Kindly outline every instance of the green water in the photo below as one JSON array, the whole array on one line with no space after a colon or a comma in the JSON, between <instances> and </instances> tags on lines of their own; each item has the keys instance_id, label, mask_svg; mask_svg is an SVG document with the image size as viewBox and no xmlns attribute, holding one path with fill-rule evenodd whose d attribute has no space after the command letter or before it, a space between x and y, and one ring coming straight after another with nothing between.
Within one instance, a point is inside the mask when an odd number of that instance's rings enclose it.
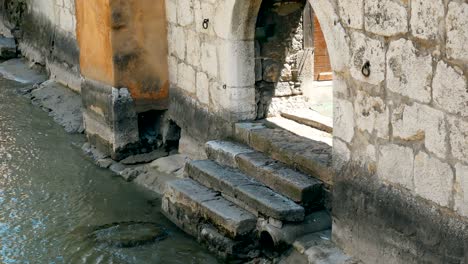
<instances>
[{"instance_id":1,"label":"green water","mask_svg":"<svg viewBox=\"0 0 468 264\"><path fill-rule=\"evenodd\" d=\"M185 263L218 263L216 259L194 240L182 233L160 214L158 197L112 175L109 171L100 169L84 157L80 148L84 141L84 135L68 135L41 110L31 105L27 99L15 94L15 89L24 86L14 82L0 79L0 263ZM167 239L152 244L130 248L118 248L96 243L85 235L89 227L112 223L120 221L140 221L156 223L168 231L169 235Z\"/></svg>"}]
</instances>

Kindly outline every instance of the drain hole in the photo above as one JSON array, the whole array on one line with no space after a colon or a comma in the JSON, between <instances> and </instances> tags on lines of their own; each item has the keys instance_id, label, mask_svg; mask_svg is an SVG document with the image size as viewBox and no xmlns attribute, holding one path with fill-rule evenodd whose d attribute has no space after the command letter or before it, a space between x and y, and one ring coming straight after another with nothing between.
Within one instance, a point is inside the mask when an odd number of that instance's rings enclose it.
<instances>
[{"instance_id":1,"label":"drain hole","mask_svg":"<svg viewBox=\"0 0 468 264\"><path fill-rule=\"evenodd\" d=\"M260 235L260 246L264 249L269 250L273 250L275 246L274 243L273 239L269 233L265 231L262 231Z\"/></svg>"}]
</instances>

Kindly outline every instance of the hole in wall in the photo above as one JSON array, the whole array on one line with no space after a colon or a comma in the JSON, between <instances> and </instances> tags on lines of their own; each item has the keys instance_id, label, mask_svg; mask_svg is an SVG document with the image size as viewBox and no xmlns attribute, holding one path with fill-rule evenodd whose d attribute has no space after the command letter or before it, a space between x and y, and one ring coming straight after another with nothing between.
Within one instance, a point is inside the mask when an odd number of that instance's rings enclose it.
<instances>
[{"instance_id":1,"label":"hole in wall","mask_svg":"<svg viewBox=\"0 0 468 264\"><path fill-rule=\"evenodd\" d=\"M162 135L160 131L161 123L164 111L151 110L146 112L140 113L138 115L138 120L139 136L141 144L147 146L153 146L153 148L158 148L162 146L163 142Z\"/></svg>"},{"instance_id":2,"label":"hole in wall","mask_svg":"<svg viewBox=\"0 0 468 264\"><path fill-rule=\"evenodd\" d=\"M274 240L273 239L271 235L266 231L262 231L260 234L260 240L259 242L262 249L267 250L274 250L275 246Z\"/></svg>"}]
</instances>

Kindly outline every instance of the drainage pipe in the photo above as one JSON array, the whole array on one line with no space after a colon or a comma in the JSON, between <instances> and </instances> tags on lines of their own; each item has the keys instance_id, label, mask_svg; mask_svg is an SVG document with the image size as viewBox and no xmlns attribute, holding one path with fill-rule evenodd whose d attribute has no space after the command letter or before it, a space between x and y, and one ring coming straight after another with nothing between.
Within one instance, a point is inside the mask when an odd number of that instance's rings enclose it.
<instances>
[{"instance_id":1,"label":"drainage pipe","mask_svg":"<svg viewBox=\"0 0 468 264\"><path fill-rule=\"evenodd\" d=\"M330 215L326 210L314 212L306 216L303 222L299 223L284 223L282 227L280 228L269 223L266 220L259 223L259 229L262 240L271 239L270 243L276 248L293 244L296 239L307 234L313 233L325 230L330 229L332 225L332 221Z\"/></svg>"}]
</instances>

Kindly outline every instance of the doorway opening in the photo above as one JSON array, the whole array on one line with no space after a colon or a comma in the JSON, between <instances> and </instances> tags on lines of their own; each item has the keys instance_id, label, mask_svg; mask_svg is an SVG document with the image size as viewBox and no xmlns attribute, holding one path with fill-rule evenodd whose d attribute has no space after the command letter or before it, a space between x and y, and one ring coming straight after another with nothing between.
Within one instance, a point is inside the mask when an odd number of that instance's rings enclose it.
<instances>
[{"instance_id":1,"label":"doorway opening","mask_svg":"<svg viewBox=\"0 0 468 264\"><path fill-rule=\"evenodd\" d=\"M311 126L315 129L331 133L333 124L333 76L326 43L318 20L311 5L308 1L300 0L285 1L275 0L262 2L257 19L255 34L255 63L257 119L271 121L284 128L291 129L291 125L286 120L293 121L306 126Z\"/></svg>"}]
</instances>

